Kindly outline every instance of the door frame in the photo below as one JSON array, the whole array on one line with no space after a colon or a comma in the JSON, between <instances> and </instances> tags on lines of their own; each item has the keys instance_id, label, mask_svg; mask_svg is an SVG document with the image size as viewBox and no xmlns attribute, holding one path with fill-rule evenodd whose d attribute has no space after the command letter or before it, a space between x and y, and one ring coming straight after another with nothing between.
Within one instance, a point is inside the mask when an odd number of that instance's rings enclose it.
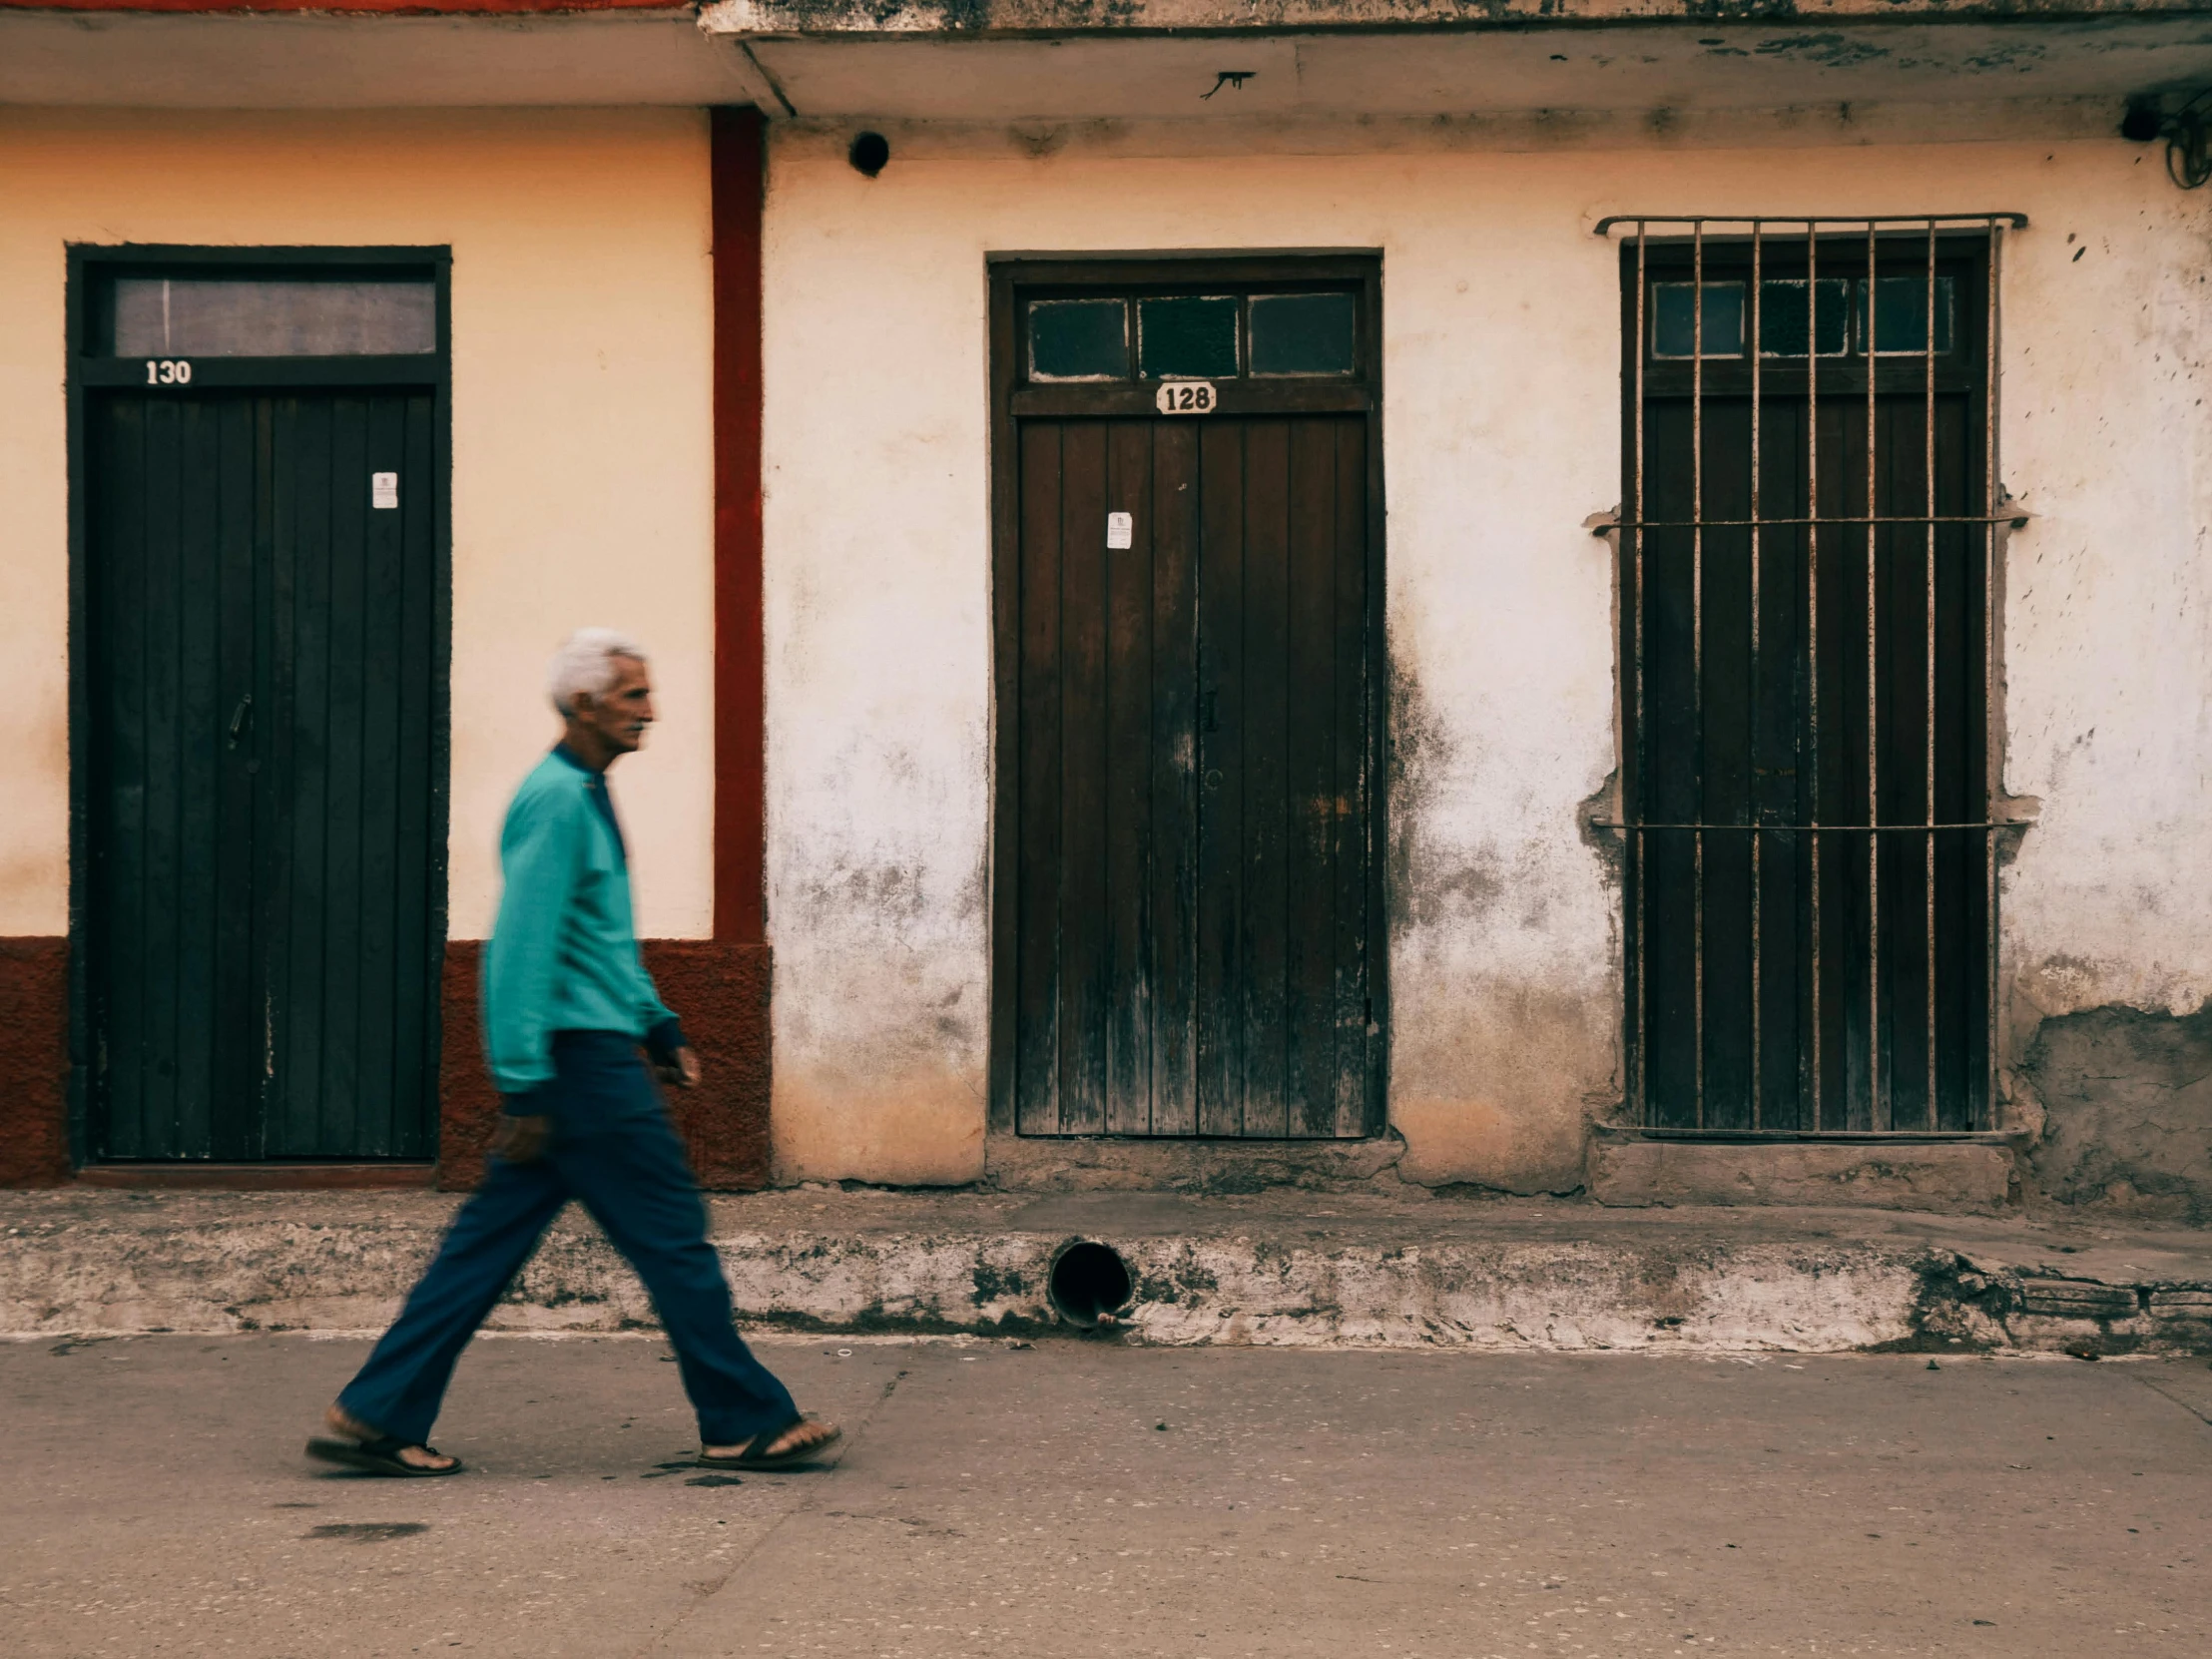
<instances>
[{"instance_id":1,"label":"door frame","mask_svg":"<svg viewBox=\"0 0 2212 1659\"><path fill-rule=\"evenodd\" d=\"M427 970L440 973L447 928L450 770L451 548L450 247L441 246L284 246L223 247L149 244L68 244L65 253L65 394L68 562L67 697L69 790L68 1148L73 1169L92 1162L93 1046L98 1037L92 1004L93 897L97 854L93 832L95 668L88 568L88 490L85 413L88 393L141 385L138 359L93 354L94 288L117 272L157 270L254 275L361 270L406 271L431 276L435 287L435 353L427 365L390 357L194 358L196 388L336 390L351 386L429 387L432 392L433 569L431 635L431 908L427 931L441 955ZM433 1028L429 1059L434 1109L442 1033ZM432 1109L430 1159L437 1157L438 1113Z\"/></svg>"},{"instance_id":2,"label":"door frame","mask_svg":"<svg viewBox=\"0 0 2212 1659\"><path fill-rule=\"evenodd\" d=\"M1015 1087L1018 813L1014 809L1019 777L1019 476L1015 395L1019 388L1018 300L1041 290L1284 282L1358 282L1362 347L1369 367L1363 397L1367 427L1368 536L1371 602L1366 631L1373 686L1370 739L1375 765L1368 881L1376 952L1369 968L1375 1011L1380 1114L1370 1136L1386 1134L1391 1030L1386 861L1389 814L1389 667L1385 641L1386 575L1383 450L1382 255L1377 250L1255 252L1002 254L986 255L989 354L989 478L991 523L992 723L987 1136L1012 1140L1018 1136ZM1091 402L1103 391L1128 407L1097 410L1104 415L1152 416L1150 395L1132 380L1126 390L1090 385L1059 388ZM1314 386L1310 412L1353 411L1339 386ZM1225 403L1224 414L1245 412Z\"/></svg>"}]
</instances>

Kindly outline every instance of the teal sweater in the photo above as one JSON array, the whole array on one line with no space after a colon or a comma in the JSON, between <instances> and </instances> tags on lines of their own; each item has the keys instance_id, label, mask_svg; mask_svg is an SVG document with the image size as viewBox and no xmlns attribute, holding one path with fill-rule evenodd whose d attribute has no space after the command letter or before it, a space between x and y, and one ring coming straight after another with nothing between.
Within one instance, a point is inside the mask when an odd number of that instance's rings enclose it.
<instances>
[{"instance_id":1,"label":"teal sweater","mask_svg":"<svg viewBox=\"0 0 2212 1659\"><path fill-rule=\"evenodd\" d=\"M602 775L589 770L563 746L552 751L524 780L510 805L500 841L504 888L492 940L484 953L484 1022L490 1069L510 1111L530 1111L522 1097L553 1078L552 1037L564 1028L615 1031L639 1038L663 1058L683 1044L681 1032L643 965L634 932L626 850Z\"/></svg>"}]
</instances>

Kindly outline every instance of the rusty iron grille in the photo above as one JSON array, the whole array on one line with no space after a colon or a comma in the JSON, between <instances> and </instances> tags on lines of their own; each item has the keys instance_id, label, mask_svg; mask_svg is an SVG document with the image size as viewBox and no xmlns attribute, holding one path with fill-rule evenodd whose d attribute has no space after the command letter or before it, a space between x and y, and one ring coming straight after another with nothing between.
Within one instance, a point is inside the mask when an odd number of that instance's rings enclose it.
<instances>
[{"instance_id":1,"label":"rusty iron grille","mask_svg":"<svg viewBox=\"0 0 2212 1659\"><path fill-rule=\"evenodd\" d=\"M2003 496L1995 450L1999 255L2013 214L1878 219L1628 218L1598 226L1621 246L1625 507L1618 519L1623 757L1619 831L1625 848L1628 1087L1646 1128L1678 1132L1952 1134L1991 1127L1997 891L1991 718L2000 527L2021 516Z\"/></svg>"}]
</instances>

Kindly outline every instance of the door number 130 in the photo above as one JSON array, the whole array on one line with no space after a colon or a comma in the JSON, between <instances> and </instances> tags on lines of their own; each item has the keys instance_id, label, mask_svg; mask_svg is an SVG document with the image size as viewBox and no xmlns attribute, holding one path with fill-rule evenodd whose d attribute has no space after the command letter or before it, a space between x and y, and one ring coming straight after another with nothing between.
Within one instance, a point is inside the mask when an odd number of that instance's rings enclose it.
<instances>
[{"instance_id":1,"label":"door number 130","mask_svg":"<svg viewBox=\"0 0 2212 1659\"><path fill-rule=\"evenodd\" d=\"M192 365L190 361L172 359L162 360L150 359L146 361L146 384L188 385L192 379Z\"/></svg>"}]
</instances>

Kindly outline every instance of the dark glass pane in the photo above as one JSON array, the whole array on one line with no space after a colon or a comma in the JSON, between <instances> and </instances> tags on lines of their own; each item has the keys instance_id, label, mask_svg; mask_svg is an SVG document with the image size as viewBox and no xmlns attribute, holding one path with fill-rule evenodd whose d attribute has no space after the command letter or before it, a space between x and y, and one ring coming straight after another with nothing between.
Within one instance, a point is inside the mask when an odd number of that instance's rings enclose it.
<instances>
[{"instance_id":1,"label":"dark glass pane","mask_svg":"<svg viewBox=\"0 0 2212 1659\"><path fill-rule=\"evenodd\" d=\"M1658 282L1653 284L1652 351L1655 357L1688 358L1698 353L1696 300L1696 282ZM1703 284L1703 357L1731 357L1742 355L1745 301L1744 283L1709 281Z\"/></svg>"},{"instance_id":2,"label":"dark glass pane","mask_svg":"<svg viewBox=\"0 0 2212 1659\"><path fill-rule=\"evenodd\" d=\"M1150 379L1168 376L1212 378L1236 376L1238 369L1238 300L1234 297L1180 297L1139 300L1138 307L1141 377Z\"/></svg>"},{"instance_id":3,"label":"dark glass pane","mask_svg":"<svg viewBox=\"0 0 2212 1659\"><path fill-rule=\"evenodd\" d=\"M1031 378L1043 380L1118 379L1128 377L1128 350L1125 302L1118 298L1035 301L1029 306Z\"/></svg>"},{"instance_id":4,"label":"dark glass pane","mask_svg":"<svg viewBox=\"0 0 2212 1659\"><path fill-rule=\"evenodd\" d=\"M116 356L255 356L422 354L436 350L436 286L428 278L370 279L123 276L114 281L111 338Z\"/></svg>"},{"instance_id":5,"label":"dark glass pane","mask_svg":"<svg viewBox=\"0 0 2212 1659\"><path fill-rule=\"evenodd\" d=\"M1859 281L1858 310L1861 350L1872 349L1875 354L1927 354L1930 288L1927 276L1878 277L1875 281L1875 316L1872 336L1868 330L1865 280ZM1952 278L1939 275L1935 281L1936 352L1945 352L1952 348Z\"/></svg>"},{"instance_id":6,"label":"dark glass pane","mask_svg":"<svg viewBox=\"0 0 2212 1659\"><path fill-rule=\"evenodd\" d=\"M1251 372L1256 375L1335 375L1352 373L1356 366L1355 296L1348 293L1257 295L1250 302Z\"/></svg>"},{"instance_id":7,"label":"dark glass pane","mask_svg":"<svg viewBox=\"0 0 2212 1659\"><path fill-rule=\"evenodd\" d=\"M1763 355L1773 357L1806 357L1813 319L1809 314L1813 291L1807 279L1768 279L1761 282L1760 342ZM1849 279L1819 278L1817 355L1843 355L1849 350Z\"/></svg>"}]
</instances>

